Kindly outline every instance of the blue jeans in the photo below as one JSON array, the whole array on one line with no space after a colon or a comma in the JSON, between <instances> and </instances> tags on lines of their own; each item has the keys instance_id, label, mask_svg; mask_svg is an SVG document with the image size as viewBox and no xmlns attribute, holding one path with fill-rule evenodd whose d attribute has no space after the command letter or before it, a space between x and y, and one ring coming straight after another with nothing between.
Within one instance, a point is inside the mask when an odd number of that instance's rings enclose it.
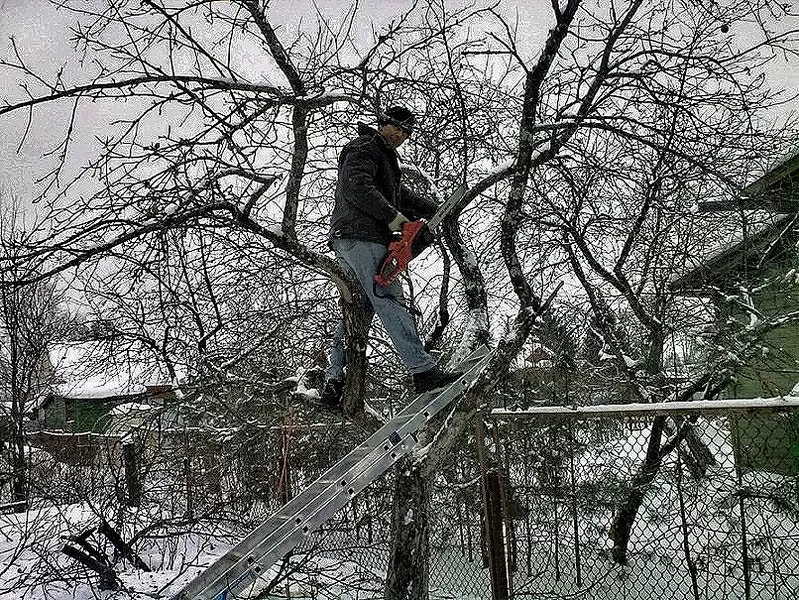
<instances>
[{"instance_id":1,"label":"blue jeans","mask_svg":"<svg viewBox=\"0 0 799 600\"><path fill-rule=\"evenodd\" d=\"M371 242L349 239L336 239L332 245L338 262L342 268L360 284L367 329L375 313L378 315L391 340L395 350L406 368L412 373L420 373L435 367L435 361L424 349L412 317L405 306L402 286L399 280L395 280L390 286L385 287L375 284L374 279L381 261L387 252L386 246ZM327 379L343 380L346 362L345 345L345 327L342 319L335 330L330 355L330 365L326 372Z\"/></svg>"}]
</instances>

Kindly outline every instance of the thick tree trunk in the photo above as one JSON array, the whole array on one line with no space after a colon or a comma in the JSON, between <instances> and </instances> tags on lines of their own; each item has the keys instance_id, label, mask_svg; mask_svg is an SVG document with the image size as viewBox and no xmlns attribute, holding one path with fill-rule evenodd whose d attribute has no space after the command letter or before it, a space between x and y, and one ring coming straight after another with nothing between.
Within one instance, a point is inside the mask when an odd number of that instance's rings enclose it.
<instances>
[{"instance_id":1,"label":"thick tree trunk","mask_svg":"<svg viewBox=\"0 0 799 600\"><path fill-rule=\"evenodd\" d=\"M24 446L24 434L21 427L15 425L15 438L12 443L13 447L12 486L12 502L20 503L14 512L24 512L27 508L28 472Z\"/></svg>"},{"instance_id":2,"label":"thick tree trunk","mask_svg":"<svg viewBox=\"0 0 799 600\"><path fill-rule=\"evenodd\" d=\"M127 506L132 507L139 507L141 503L142 493L142 484L140 474L137 449L135 444L132 440L128 440L122 445L125 477L127 492L125 497Z\"/></svg>"},{"instance_id":3,"label":"thick tree trunk","mask_svg":"<svg viewBox=\"0 0 799 600\"><path fill-rule=\"evenodd\" d=\"M344 392L342 400L344 411L350 415L360 415L364 412L367 362L366 352L368 328L357 292L349 296L350 300L346 301L346 296L342 295L341 305L346 334L346 359L347 363Z\"/></svg>"},{"instance_id":4,"label":"thick tree trunk","mask_svg":"<svg viewBox=\"0 0 799 600\"><path fill-rule=\"evenodd\" d=\"M410 458L405 458L398 464L392 515L391 548L385 592L385 600L427 600L429 583L429 509L431 497L431 485L423 471L418 468L410 467Z\"/></svg>"},{"instance_id":5,"label":"thick tree trunk","mask_svg":"<svg viewBox=\"0 0 799 600\"><path fill-rule=\"evenodd\" d=\"M19 370L15 362L12 366L12 391L11 423L9 430L11 434L10 447L12 471L11 476L11 501L19 504L20 509L15 509L16 512L22 512L27 509L28 481L29 474L25 450L25 434L23 425L24 417L24 403L21 399L21 395L18 376ZM12 361L15 361L18 355L12 347Z\"/></svg>"},{"instance_id":6,"label":"thick tree trunk","mask_svg":"<svg viewBox=\"0 0 799 600\"><path fill-rule=\"evenodd\" d=\"M648 486L654 479L659 470L661 463L661 441L665 424L665 417L659 416L654 419L644 462L632 479L631 486L626 499L618 509L613 521L609 535L613 542L612 557L615 563L627 564L627 551L632 527Z\"/></svg>"}]
</instances>

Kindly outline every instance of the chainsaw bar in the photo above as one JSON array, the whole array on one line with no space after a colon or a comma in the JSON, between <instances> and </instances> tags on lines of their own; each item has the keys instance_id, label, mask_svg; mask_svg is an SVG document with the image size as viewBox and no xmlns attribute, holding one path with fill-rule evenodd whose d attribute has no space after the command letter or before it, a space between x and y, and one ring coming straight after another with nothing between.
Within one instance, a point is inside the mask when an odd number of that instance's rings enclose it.
<instances>
[{"instance_id":1,"label":"chainsaw bar","mask_svg":"<svg viewBox=\"0 0 799 600\"><path fill-rule=\"evenodd\" d=\"M468 190L468 186L465 184L461 184L438 208L433 216L427 223L428 228L434 231L440 223L452 210L463 197Z\"/></svg>"}]
</instances>

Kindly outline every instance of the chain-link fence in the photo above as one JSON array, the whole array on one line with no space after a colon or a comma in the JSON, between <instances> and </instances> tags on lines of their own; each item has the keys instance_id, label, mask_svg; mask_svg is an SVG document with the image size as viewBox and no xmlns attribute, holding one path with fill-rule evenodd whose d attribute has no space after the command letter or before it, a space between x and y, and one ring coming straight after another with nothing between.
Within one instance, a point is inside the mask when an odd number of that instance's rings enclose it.
<instances>
[{"instance_id":1,"label":"chain-link fence","mask_svg":"<svg viewBox=\"0 0 799 600\"><path fill-rule=\"evenodd\" d=\"M666 599L794 599L799 591L799 410L795 407L774 408L756 404L728 403L700 410L677 405L666 411L617 406L582 413L561 409L532 412L495 411L488 420L483 476L458 479L456 469L443 470L437 481L430 518L430 598L467 600L492 598L492 562L501 562L507 598ZM393 476L381 479L296 552L306 562L272 597L313 598L381 598L389 550L389 513ZM493 475L500 483L498 523L484 509ZM501 548L491 548L491 528L498 528ZM466 476L469 467L458 462Z\"/></svg>"},{"instance_id":2,"label":"chain-link fence","mask_svg":"<svg viewBox=\"0 0 799 600\"><path fill-rule=\"evenodd\" d=\"M492 416L494 458L505 480L505 550L509 574L510 598L683 599L790 599L799 594L799 411L768 408L755 401L724 403L703 409L680 406L654 412L648 407L607 407L576 413L567 409L550 409L522 414L496 410Z\"/></svg>"},{"instance_id":3,"label":"chain-link fence","mask_svg":"<svg viewBox=\"0 0 799 600\"><path fill-rule=\"evenodd\" d=\"M478 477L457 478L457 469L444 470L438 478L430 518L430 598L467 600L503 598L667 599L736 599L787 600L799 597L799 407L770 407L756 401L724 403L700 409L678 404L666 410L626 406L592 407L589 413L556 408L533 412L494 411L487 421L484 467ZM312 598L340 598L347 590L359 598L382 598L382 581L388 559L388 523L386 519L391 493L390 476L369 489L368 510L352 508L351 524L365 517L374 525L367 543L357 543L341 520L305 547L324 548L326 586L294 588ZM499 494L491 498L490 481L500 481ZM491 502L500 518L492 521ZM458 463L466 476L469 466Z\"/></svg>"},{"instance_id":4,"label":"chain-link fence","mask_svg":"<svg viewBox=\"0 0 799 600\"><path fill-rule=\"evenodd\" d=\"M668 409L624 405L574 410L550 407L533 412L496 411L484 417L485 435L469 430L435 475L428 513L431 600L487 600L495 593L504 598L666 599L794 599L799 592L799 407L752 401L750 405L727 402L701 408L675 405ZM358 444L367 434L343 419L311 413L288 415L284 422L251 430L154 430L134 441L139 449L135 466L144 510L127 517L127 531L152 567L197 572L202 557L238 540ZM308 536L263 582L273 582L268 593L259 587L250 597L308 599L383 599L390 553L392 504L396 490L396 467L365 489L319 531ZM73 479L86 482L95 470L107 480L108 515L131 498L131 482L119 443L106 436L103 448L74 468ZM97 496L99 481L78 496ZM147 523L134 520L146 514Z\"/></svg>"}]
</instances>

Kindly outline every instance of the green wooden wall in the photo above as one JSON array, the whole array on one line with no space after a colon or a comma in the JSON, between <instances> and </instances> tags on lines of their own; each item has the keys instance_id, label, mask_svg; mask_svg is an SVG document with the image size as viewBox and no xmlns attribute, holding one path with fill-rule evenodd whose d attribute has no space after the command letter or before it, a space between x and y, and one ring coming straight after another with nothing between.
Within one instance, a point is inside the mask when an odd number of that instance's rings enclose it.
<instances>
[{"instance_id":1,"label":"green wooden wall","mask_svg":"<svg viewBox=\"0 0 799 600\"><path fill-rule=\"evenodd\" d=\"M70 399L56 396L51 399L45 410L45 429L69 431L75 433L92 432L101 433L106 430L109 420L108 414L113 407L125 401L124 399Z\"/></svg>"},{"instance_id":2,"label":"green wooden wall","mask_svg":"<svg viewBox=\"0 0 799 600\"><path fill-rule=\"evenodd\" d=\"M765 353L759 354L737 373L737 380L726 392L726 397L744 398L787 396L799 381L799 323L789 323L772 330L766 334L764 341ZM754 304L766 318L783 315L795 311L799 311L799 285L789 289L773 290L755 296ZM767 269L751 275L752 287L762 281L764 277L784 276L794 265L789 262L790 257L785 257L776 264L770 264ZM747 323L749 317L738 310L731 314L721 310L721 319L732 316L743 323Z\"/></svg>"}]
</instances>

